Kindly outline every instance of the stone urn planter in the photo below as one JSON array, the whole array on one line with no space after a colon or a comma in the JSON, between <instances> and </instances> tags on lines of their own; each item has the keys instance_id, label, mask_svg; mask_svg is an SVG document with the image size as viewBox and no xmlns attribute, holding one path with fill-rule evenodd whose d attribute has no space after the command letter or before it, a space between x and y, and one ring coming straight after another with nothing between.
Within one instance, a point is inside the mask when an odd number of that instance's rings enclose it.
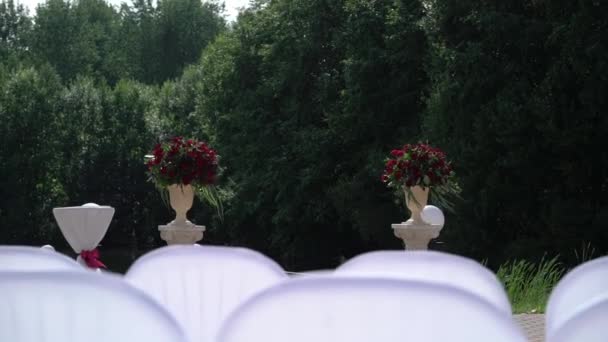
<instances>
[{"instance_id":1,"label":"stone urn planter","mask_svg":"<svg viewBox=\"0 0 608 342\"><path fill-rule=\"evenodd\" d=\"M191 209L195 195L217 209L221 216L222 209L220 196L215 186L220 171L217 153L204 142L196 139L177 136L156 144L150 154L145 156L149 178L161 192L164 198L168 197L168 202L176 214L175 219L168 224L159 226L160 235L169 245L178 244L193 244L202 239L206 227L195 225L187 219L187 212Z\"/></svg>"},{"instance_id":2,"label":"stone urn planter","mask_svg":"<svg viewBox=\"0 0 608 342\"><path fill-rule=\"evenodd\" d=\"M405 198L407 207L411 213L411 218L405 222L398 224L393 224L394 235L403 241L404 245L407 250L424 250L428 249L428 245L431 240L438 237L443 226L443 221L441 224L425 218L424 211L430 210L440 210L433 206L427 206L429 192L429 188L423 188L419 186L408 188L404 187Z\"/></svg>"},{"instance_id":3,"label":"stone urn planter","mask_svg":"<svg viewBox=\"0 0 608 342\"><path fill-rule=\"evenodd\" d=\"M203 234L205 230L204 226L195 225L187 219L187 212L191 209L194 198L194 188L190 185L174 184L167 187L169 195L169 202L176 215L175 219L166 225L159 226L161 238L166 241L168 245L181 244L193 244L203 239Z\"/></svg>"},{"instance_id":4,"label":"stone urn planter","mask_svg":"<svg viewBox=\"0 0 608 342\"><path fill-rule=\"evenodd\" d=\"M421 214L424 208L427 204L429 195L429 187L423 188L420 186L415 186L413 187L404 187L404 192L405 196L406 206L411 213L411 217L407 222L419 225L424 223Z\"/></svg>"},{"instance_id":5,"label":"stone urn planter","mask_svg":"<svg viewBox=\"0 0 608 342\"><path fill-rule=\"evenodd\" d=\"M438 148L422 143L416 144L406 144L402 147L391 151L389 157L385 159L384 171L380 179L400 197L402 192L405 196L406 206L411 214L407 221L400 223L392 224L394 235L403 240L407 249L427 249L430 240L438 237L444 223L444 216L439 208L426 205L432 191L432 200L441 206L451 208L449 196L458 194L460 190L450 163L447 159L445 153ZM425 219L425 210L427 214Z\"/></svg>"}]
</instances>

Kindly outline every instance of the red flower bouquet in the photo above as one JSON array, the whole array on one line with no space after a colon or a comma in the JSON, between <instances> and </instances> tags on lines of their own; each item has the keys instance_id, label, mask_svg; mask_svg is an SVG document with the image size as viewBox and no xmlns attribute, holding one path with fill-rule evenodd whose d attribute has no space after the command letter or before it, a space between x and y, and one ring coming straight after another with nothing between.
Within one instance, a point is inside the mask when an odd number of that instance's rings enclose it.
<instances>
[{"instance_id":1,"label":"red flower bouquet","mask_svg":"<svg viewBox=\"0 0 608 342\"><path fill-rule=\"evenodd\" d=\"M160 143L155 146L147 163L149 173L153 181L159 186L164 187L174 184L192 185L195 187L206 186L215 184L218 171L218 157L216 151L208 147L206 143L191 139L184 139L181 137L176 137L167 142Z\"/></svg>"},{"instance_id":2,"label":"red flower bouquet","mask_svg":"<svg viewBox=\"0 0 608 342\"><path fill-rule=\"evenodd\" d=\"M208 202L219 209L220 203L214 185L216 182L219 170L218 157L217 153L204 142L193 139L186 139L178 136L164 142L156 144L151 154L146 156L147 159L146 164L148 168L149 180L155 183L163 195L166 195L166 188L171 185L191 185L199 196L204 198ZM166 200L166 196L162 197Z\"/></svg>"},{"instance_id":3,"label":"red flower bouquet","mask_svg":"<svg viewBox=\"0 0 608 342\"><path fill-rule=\"evenodd\" d=\"M408 197L407 200L412 196L411 188L418 186L424 189L429 188L432 196L438 205L451 210L451 205L447 197L450 195L455 195L460 192L451 163L447 161L445 153L439 149L422 143L412 145L408 143L400 149L391 150L391 156L385 160L385 169L381 179L385 183L390 187L400 191L405 190Z\"/></svg>"}]
</instances>

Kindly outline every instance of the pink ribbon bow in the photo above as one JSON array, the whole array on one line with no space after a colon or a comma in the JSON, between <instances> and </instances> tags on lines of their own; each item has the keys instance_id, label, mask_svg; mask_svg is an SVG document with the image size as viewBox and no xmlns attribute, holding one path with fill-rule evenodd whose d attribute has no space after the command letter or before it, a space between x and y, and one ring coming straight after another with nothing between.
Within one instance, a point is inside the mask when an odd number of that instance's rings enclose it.
<instances>
[{"instance_id":1,"label":"pink ribbon bow","mask_svg":"<svg viewBox=\"0 0 608 342\"><path fill-rule=\"evenodd\" d=\"M89 251L85 250L81 251L80 255L81 257L89 268L95 268L93 269L103 268L107 268L99 259L100 254L99 253L99 252L96 247L95 249Z\"/></svg>"}]
</instances>

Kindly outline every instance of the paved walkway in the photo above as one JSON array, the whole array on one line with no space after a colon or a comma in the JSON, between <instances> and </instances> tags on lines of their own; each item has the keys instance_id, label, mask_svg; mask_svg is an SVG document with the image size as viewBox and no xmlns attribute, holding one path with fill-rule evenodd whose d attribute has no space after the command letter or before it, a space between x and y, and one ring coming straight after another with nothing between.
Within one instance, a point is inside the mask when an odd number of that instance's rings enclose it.
<instances>
[{"instance_id":1,"label":"paved walkway","mask_svg":"<svg viewBox=\"0 0 608 342\"><path fill-rule=\"evenodd\" d=\"M519 314L514 316L515 321L521 325L529 339L529 342L544 342L544 328L545 318L543 314Z\"/></svg>"}]
</instances>

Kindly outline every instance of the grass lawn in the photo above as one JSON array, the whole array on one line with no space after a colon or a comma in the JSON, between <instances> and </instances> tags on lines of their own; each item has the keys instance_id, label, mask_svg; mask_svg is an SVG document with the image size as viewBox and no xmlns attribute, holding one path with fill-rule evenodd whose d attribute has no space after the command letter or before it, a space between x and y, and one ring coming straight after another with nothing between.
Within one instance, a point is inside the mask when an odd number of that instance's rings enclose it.
<instances>
[{"instance_id":1,"label":"grass lawn","mask_svg":"<svg viewBox=\"0 0 608 342\"><path fill-rule=\"evenodd\" d=\"M553 288L565 273L565 269L558 263L557 258L546 260L542 260L539 264L535 264L525 261L517 261L509 262L501 266L496 274L504 285L512 305L514 314L527 313L544 313L545 307L550 294Z\"/></svg>"}]
</instances>

